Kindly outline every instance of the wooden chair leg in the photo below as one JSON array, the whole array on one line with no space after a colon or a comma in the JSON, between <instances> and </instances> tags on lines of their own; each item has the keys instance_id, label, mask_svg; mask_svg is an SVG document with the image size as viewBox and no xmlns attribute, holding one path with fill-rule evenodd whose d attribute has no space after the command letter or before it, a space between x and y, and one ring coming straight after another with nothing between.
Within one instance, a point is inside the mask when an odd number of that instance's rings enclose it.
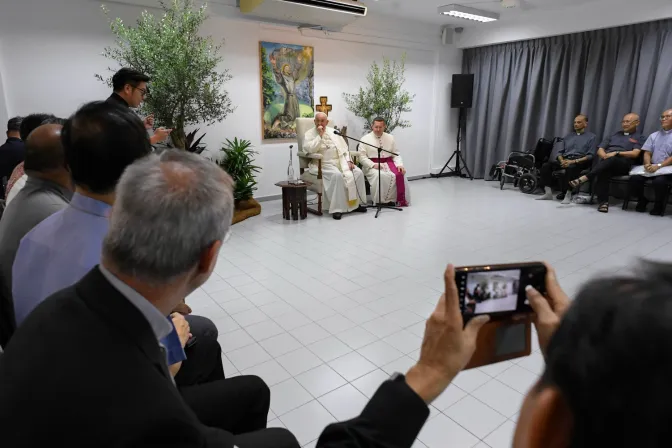
<instances>
[{"instance_id":1,"label":"wooden chair leg","mask_svg":"<svg viewBox=\"0 0 672 448\"><path fill-rule=\"evenodd\" d=\"M322 207L322 194L317 194L318 201L318 205L317 209L312 208L308 208L307 211L312 214L319 216L323 216Z\"/></svg>"}]
</instances>

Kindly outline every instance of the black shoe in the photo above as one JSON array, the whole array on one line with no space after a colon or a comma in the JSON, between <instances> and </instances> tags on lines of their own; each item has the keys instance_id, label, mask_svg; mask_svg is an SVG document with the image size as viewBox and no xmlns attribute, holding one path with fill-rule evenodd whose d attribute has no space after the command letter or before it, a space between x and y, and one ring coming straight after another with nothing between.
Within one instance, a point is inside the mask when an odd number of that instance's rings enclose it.
<instances>
[{"instance_id":1,"label":"black shoe","mask_svg":"<svg viewBox=\"0 0 672 448\"><path fill-rule=\"evenodd\" d=\"M342 213L335 213L332 215L333 219L337 220L341 220L342 216Z\"/></svg>"},{"instance_id":2,"label":"black shoe","mask_svg":"<svg viewBox=\"0 0 672 448\"><path fill-rule=\"evenodd\" d=\"M556 196L556 199L561 201L565 199L566 193L561 193Z\"/></svg>"},{"instance_id":3,"label":"black shoe","mask_svg":"<svg viewBox=\"0 0 672 448\"><path fill-rule=\"evenodd\" d=\"M663 212L663 208L662 205L657 205L656 203L650 213L650 215L657 216L661 216Z\"/></svg>"},{"instance_id":4,"label":"black shoe","mask_svg":"<svg viewBox=\"0 0 672 448\"><path fill-rule=\"evenodd\" d=\"M642 213L646 212L647 207L649 202L647 199L642 199L637 202L636 211Z\"/></svg>"},{"instance_id":5,"label":"black shoe","mask_svg":"<svg viewBox=\"0 0 672 448\"><path fill-rule=\"evenodd\" d=\"M396 207L397 203L396 205L396 202L389 202L384 205L386 205L392 207Z\"/></svg>"},{"instance_id":6,"label":"black shoe","mask_svg":"<svg viewBox=\"0 0 672 448\"><path fill-rule=\"evenodd\" d=\"M363 213L365 213L367 212L367 208L361 205L356 209L352 211L354 212Z\"/></svg>"}]
</instances>

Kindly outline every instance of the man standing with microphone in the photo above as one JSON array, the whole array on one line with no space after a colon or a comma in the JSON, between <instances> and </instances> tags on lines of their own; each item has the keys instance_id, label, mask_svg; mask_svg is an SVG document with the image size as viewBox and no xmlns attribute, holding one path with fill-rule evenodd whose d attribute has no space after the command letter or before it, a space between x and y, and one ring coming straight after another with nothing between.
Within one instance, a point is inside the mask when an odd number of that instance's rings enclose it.
<instances>
[{"instance_id":1,"label":"man standing with microphone","mask_svg":"<svg viewBox=\"0 0 672 448\"><path fill-rule=\"evenodd\" d=\"M148 76L138 71L128 68L122 68L112 77L113 89L113 93L106 101L109 103L117 104L123 107L136 108L140 106L147 94L148 90L147 83L151 80ZM173 131L162 127L155 130L153 135L150 138L150 143L153 145L163 142L170 134ZM153 129L154 123L154 116L149 114L143 121L145 128L149 131Z\"/></svg>"}]
</instances>

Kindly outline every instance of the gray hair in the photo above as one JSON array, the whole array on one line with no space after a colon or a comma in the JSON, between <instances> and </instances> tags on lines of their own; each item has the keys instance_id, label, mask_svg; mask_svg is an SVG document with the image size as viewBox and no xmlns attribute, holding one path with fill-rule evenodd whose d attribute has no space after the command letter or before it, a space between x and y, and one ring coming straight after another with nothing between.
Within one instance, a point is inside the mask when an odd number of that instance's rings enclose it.
<instances>
[{"instance_id":1,"label":"gray hair","mask_svg":"<svg viewBox=\"0 0 672 448\"><path fill-rule=\"evenodd\" d=\"M215 163L201 156L178 150L169 150L159 156L151 155L136 162L126 169L117 186L115 202L110 219L110 227L103 244L103 255L122 273L156 285L164 285L192 269L197 265L204 250L219 240L224 240L231 225L234 207L231 178Z\"/></svg>"}]
</instances>

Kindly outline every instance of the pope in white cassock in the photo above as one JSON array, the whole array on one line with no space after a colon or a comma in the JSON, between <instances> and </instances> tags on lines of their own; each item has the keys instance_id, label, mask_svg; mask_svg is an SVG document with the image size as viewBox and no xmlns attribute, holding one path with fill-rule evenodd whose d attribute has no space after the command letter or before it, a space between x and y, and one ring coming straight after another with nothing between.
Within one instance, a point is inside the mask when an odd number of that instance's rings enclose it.
<instances>
[{"instance_id":1,"label":"pope in white cassock","mask_svg":"<svg viewBox=\"0 0 672 448\"><path fill-rule=\"evenodd\" d=\"M385 132L386 124L383 118L376 118L373 123L371 132L363 137L362 141L370 145L359 144L360 162L371 187L371 194L374 204L378 203L379 194L378 190L379 186L379 164L380 168L381 202L385 204L390 203L403 207L410 205L410 193L405 175L406 171L403 165L402 159L396 146L394 137ZM382 152L379 160L378 146L397 155Z\"/></svg>"},{"instance_id":2,"label":"pope in white cassock","mask_svg":"<svg viewBox=\"0 0 672 448\"><path fill-rule=\"evenodd\" d=\"M355 166L351 159L348 146L343 138L335 134L333 128L327 127L328 121L327 115L320 112L315 115L315 127L307 132L304 137L303 150L308 153L322 154L322 168L324 205L336 220L341 219L343 213L356 212L367 212L366 208L360 205L360 198L365 201L366 193L363 172ZM314 176L318 174L317 160L311 162L309 170Z\"/></svg>"}]
</instances>

